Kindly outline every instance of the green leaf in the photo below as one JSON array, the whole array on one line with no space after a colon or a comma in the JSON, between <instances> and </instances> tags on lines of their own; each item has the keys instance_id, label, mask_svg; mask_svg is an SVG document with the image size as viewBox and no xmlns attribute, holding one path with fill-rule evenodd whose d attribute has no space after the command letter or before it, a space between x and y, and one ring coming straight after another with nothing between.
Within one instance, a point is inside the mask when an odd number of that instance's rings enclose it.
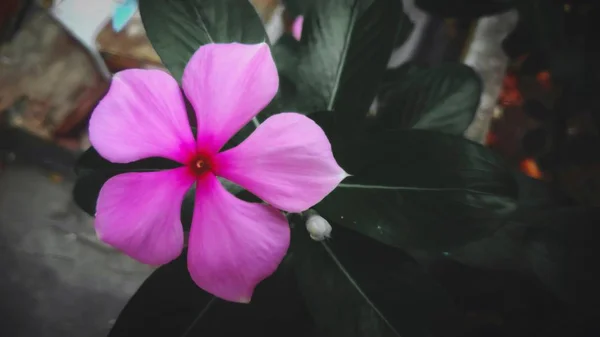
<instances>
[{"instance_id":1,"label":"green leaf","mask_svg":"<svg viewBox=\"0 0 600 337\"><path fill-rule=\"evenodd\" d=\"M588 309L594 306L569 307L562 303L537 281L528 275L516 271L495 270L472 268L442 257L427 263L427 271L449 291L453 294L462 308L467 320L468 331L465 336L479 337L488 336L571 336L573 331L582 332L575 334L581 336L590 336L597 335L597 314Z\"/></svg>"},{"instance_id":2,"label":"green leaf","mask_svg":"<svg viewBox=\"0 0 600 337\"><path fill-rule=\"evenodd\" d=\"M294 18L298 16L305 15L313 7L317 0L282 0L281 2L283 3L287 12ZM398 30L395 47L400 47L405 41L408 37L412 31L414 26L406 14L404 16L401 20Z\"/></svg>"},{"instance_id":3,"label":"green leaf","mask_svg":"<svg viewBox=\"0 0 600 337\"><path fill-rule=\"evenodd\" d=\"M79 157L74 168L75 172L78 177L73 190L73 197L76 204L83 210L91 216L95 216L97 199L100 191L105 182L117 174L129 172L142 172L162 170L175 168L181 165L173 161L163 158L150 158L141 160L126 164L117 164L110 162L102 157L92 146Z\"/></svg>"},{"instance_id":4,"label":"green leaf","mask_svg":"<svg viewBox=\"0 0 600 337\"><path fill-rule=\"evenodd\" d=\"M114 176L122 173L133 172L142 172L162 170L177 168L182 165L170 160L162 158L149 158L126 164L118 164L112 163L101 157L97 151L91 147L80 156L75 166L75 171L78 176L76 183L73 190L73 197L76 204L89 215L95 216L97 199L101 189L105 182ZM195 186L186 195L182 204L181 219L184 229L189 230L191 224L194 206L195 194ZM232 194L237 195L244 191L241 187L220 177L219 179L224 186ZM249 199L250 197L243 193L244 199Z\"/></svg>"},{"instance_id":5,"label":"green leaf","mask_svg":"<svg viewBox=\"0 0 600 337\"><path fill-rule=\"evenodd\" d=\"M200 46L210 43L225 43L236 42L254 44L268 41L263 25L253 6L248 1L230 0L139 0L139 6L140 14L148 37L154 48L167 68L176 79L180 80L187 62Z\"/></svg>"},{"instance_id":6,"label":"green leaf","mask_svg":"<svg viewBox=\"0 0 600 337\"><path fill-rule=\"evenodd\" d=\"M299 285L309 309L319 330L324 336L335 337L429 336L461 336L461 318L451 296L438 284L421 270L420 266L409 256L401 250L379 243L367 237L333 224L332 237L329 241L317 242L311 240L304 226L296 223L293 228L291 249L294 255Z\"/></svg>"},{"instance_id":7,"label":"green leaf","mask_svg":"<svg viewBox=\"0 0 600 337\"><path fill-rule=\"evenodd\" d=\"M598 288L600 269L597 262L600 257L600 248L597 243L596 239L600 234L600 208L576 207L564 207L527 213L514 220L526 225L527 231L524 240L523 260L527 262L527 269L532 273L537 276L539 280L562 299L570 304L585 307L593 306L600 297L600 292Z\"/></svg>"},{"instance_id":8,"label":"green leaf","mask_svg":"<svg viewBox=\"0 0 600 337\"><path fill-rule=\"evenodd\" d=\"M208 43L225 43L229 42L260 43L268 40L263 25L251 4L247 1L225 0L140 0L140 11L147 34L153 46L170 72L179 80L188 61L195 51L201 46ZM73 192L76 203L85 211L93 217L99 191L104 183L116 174L127 172L154 171L174 168L182 165L163 158L150 158L127 164L114 164L101 157L94 148L90 148L81 157L74 169L79 177ZM257 117L234 135L223 149L228 149L240 143L255 129L255 125L269 116L281 111L277 96ZM194 190L192 189L183 202L182 213L182 222L185 228L189 228L193 210ZM222 180L226 188L235 195L243 190L235 184Z\"/></svg>"},{"instance_id":9,"label":"green leaf","mask_svg":"<svg viewBox=\"0 0 600 337\"><path fill-rule=\"evenodd\" d=\"M103 184L118 173L112 172L91 172L79 177L76 182L72 192L74 201L82 210L91 216L95 217L98 196Z\"/></svg>"},{"instance_id":10,"label":"green leaf","mask_svg":"<svg viewBox=\"0 0 600 337\"><path fill-rule=\"evenodd\" d=\"M394 45L395 49L401 47L406 41L408 39L414 28L414 23L410 19L407 14L403 12L401 20L400 20Z\"/></svg>"},{"instance_id":11,"label":"green leaf","mask_svg":"<svg viewBox=\"0 0 600 337\"><path fill-rule=\"evenodd\" d=\"M281 0L281 2L285 7L286 11L287 11L294 17L301 16L299 15L304 15L309 12L311 8L319 0Z\"/></svg>"},{"instance_id":12,"label":"green leaf","mask_svg":"<svg viewBox=\"0 0 600 337\"><path fill-rule=\"evenodd\" d=\"M331 0L316 2L305 18L299 53L300 60L297 79L299 95L297 102L301 111L334 110L340 123L350 126L359 125L363 121L376 93L377 86L383 75L393 47L402 15L401 1L393 0Z\"/></svg>"},{"instance_id":13,"label":"green leaf","mask_svg":"<svg viewBox=\"0 0 600 337\"><path fill-rule=\"evenodd\" d=\"M565 45L567 37L564 19L564 7L560 2L540 0L526 0L518 2L519 22L515 30L525 29L530 37L530 47L546 52L551 52Z\"/></svg>"},{"instance_id":14,"label":"green leaf","mask_svg":"<svg viewBox=\"0 0 600 337\"><path fill-rule=\"evenodd\" d=\"M428 13L444 18L475 19L484 16L488 16L500 13L508 10L512 8L516 5L517 1L513 0L415 0L416 6Z\"/></svg>"},{"instance_id":15,"label":"green leaf","mask_svg":"<svg viewBox=\"0 0 600 337\"><path fill-rule=\"evenodd\" d=\"M523 66L529 69L532 65L535 68L549 66L548 62L555 56L554 54L562 49L572 50L574 47L567 44L567 29L565 29L565 12L562 2L541 0L523 0L515 3L520 17L516 27L507 37L503 42L503 46L505 51L509 57L514 58L528 54L529 61L525 61Z\"/></svg>"},{"instance_id":16,"label":"green leaf","mask_svg":"<svg viewBox=\"0 0 600 337\"><path fill-rule=\"evenodd\" d=\"M452 249L447 252L451 258L466 265L489 270L507 270L527 273L531 274L531 269L524 265L526 263L524 239L532 224L522 220L530 215L552 209L560 209L571 203L563 193L550 184L527 176L516 170L513 173L519 188L518 205L517 211L511 215L499 229L488 236L468 243L462 247Z\"/></svg>"},{"instance_id":17,"label":"green leaf","mask_svg":"<svg viewBox=\"0 0 600 337\"><path fill-rule=\"evenodd\" d=\"M153 171L176 168L182 165L173 161L162 158L150 158L141 160L126 164L117 164L110 162L102 157L92 146L79 157L74 168L75 172L78 177L73 190L73 197L76 204L83 210L91 216L95 216L96 202L101 188L107 180L120 173Z\"/></svg>"},{"instance_id":18,"label":"green leaf","mask_svg":"<svg viewBox=\"0 0 600 337\"><path fill-rule=\"evenodd\" d=\"M298 41L292 36L289 34L283 34L271 48L274 59L278 70L279 78L279 90L281 106L281 111L299 111L297 101L297 92L298 90L296 80L298 76L299 51L300 45ZM312 111L304 111L304 113L309 113Z\"/></svg>"},{"instance_id":19,"label":"green leaf","mask_svg":"<svg viewBox=\"0 0 600 337\"><path fill-rule=\"evenodd\" d=\"M559 298L566 303L582 308L594 306L600 296L597 285L600 281L597 261L600 257L600 250L595 240L600 234L598 227L600 220L600 209L581 207L562 207L554 205L545 209L526 210L511 218L504 227L493 235L450 252L450 257L470 266L487 269L499 269L519 272L526 276L536 278Z\"/></svg>"},{"instance_id":20,"label":"green leaf","mask_svg":"<svg viewBox=\"0 0 600 337\"><path fill-rule=\"evenodd\" d=\"M94 147L90 147L79 157L74 168L76 175L80 176L99 171L107 173L133 172L150 171L154 171L175 168L181 166L181 164L168 159L158 157L145 159L126 164L115 164L101 157Z\"/></svg>"},{"instance_id":21,"label":"green leaf","mask_svg":"<svg viewBox=\"0 0 600 337\"><path fill-rule=\"evenodd\" d=\"M409 63L396 69L387 71L378 93L378 107L376 119L379 127L386 129L410 128L432 130L458 135L462 135L473 119L479 104L482 88L482 83L478 74L471 68L465 65L457 63L449 63L427 68L423 68Z\"/></svg>"},{"instance_id":22,"label":"green leaf","mask_svg":"<svg viewBox=\"0 0 600 337\"><path fill-rule=\"evenodd\" d=\"M518 190L513 173L505 164L503 160L481 145L459 137L421 130L387 131L357 139L355 143L345 142L333 142L334 156L345 170L353 175L341 183L337 188L315 207L320 214L331 220L388 244L408 249L422 249L438 252L487 236L501 225L506 217L516 209Z\"/></svg>"},{"instance_id":23,"label":"green leaf","mask_svg":"<svg viewBox=\"0 0 600 337\"><path fill-rule=\"evenodd\" d=\"M176 79L180 80L186 65L193 54L200 46L210 43L227 43L236 42L250 44L268 42L268 38L261 20L250 2L235 0L140 0L139 6L142 19L148 37L166 67ZM254 121L245 125L227 144L226 149L238 144L242 141L255 129L255 124L282 110L276 96Z\"/></svg>"},{"instance_id":24,"label":"green leaf","mask_svg":"<svg viewBox=\"0 0 600 337\"><path fill-rule=\"evenodd\" d=\"M271 336L312 337L313 324L299 294L293 272L288 267L285 260L277 272L258 285L250 304L242 304L227 302L203 291L194 284L187 270L185 251L178 259L157 269L142 285L123 309L108 337L143 336L187 336L236 337Z\"/></svg>"}]
</instances>

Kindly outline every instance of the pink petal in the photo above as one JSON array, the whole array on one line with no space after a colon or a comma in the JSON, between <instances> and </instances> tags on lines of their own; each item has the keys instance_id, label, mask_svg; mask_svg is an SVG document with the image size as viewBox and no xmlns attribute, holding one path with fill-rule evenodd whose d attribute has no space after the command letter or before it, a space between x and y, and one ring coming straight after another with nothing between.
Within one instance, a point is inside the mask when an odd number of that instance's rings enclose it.
<instances>
[{"instance_id":1,"label":"pink petal","mask_svg":"<svg viewBox=\"0 0 600 337\"><path fill-rule=\"evenodd\" d=\"M204 290L223 299L234 302L248 303L257 284L275 271L285 255L290 242L290 229L286 219L281 212L268 205L249 203L238 199L225 190L213 174L207 174L198 181L193 221L188 242L188 267L193 280Z\"/></svg>"},{"instance_id":2,"label":"pink petal","mask_svg":"<svg viewBox=\"0 0 600 337\"><path fill-rule=\"evenodd\" d=\"M273 98L278 90L279 78L269 47L266 43L251 45L233 43L229 44L210 44L202 46L192 57L185 69L182 82L184 91L195 110L198 122L198 147L200 151L216 152L238 131L263 109Z\"/></svg>"},{"instance_id":3,"label":"pink petal","mask_svg":"<svg viewBox=\"0 0 600 337\"><path fill-rule=\"evenodd\" d=\"M113 77L109 91L94 110L89 125L89 135L91 143L104 158L114 163L125 163L149 157L163 157L184 163L195 150L195 141L190 127L182 94L177 82L166 72L159 70L132 69L119 72Z\"/></svg>"},{"instance_id":4,"label":"pink petal","mask_svg":"<svg viewBox=\"0 0 600 337\"><path fill-rule=\"evenodd\" d=\"M302 32L304 17L302 16L298 16L295 20L292 27L292 34L296 40L300 41Z\"/></svg>"},{"instance_id":5,"label":"pink petal","mask_svg":"<svg viewBox=\"0 0 600 337\"><path fill-rule=\"evenodd\" d=\"M255 130L246 140L236 147L215 156L216 174L240 185L273 206L289 212L301 212L311 207L320 201L336 187L347 175L334 159L329 141L321 128L308 117L296 113L282 113L270 117Z\"/></svg>"},{"instance_id":6,"label":"pink petal","mask_svg":"<svg viewBox=\"0 0 600 337\"><path fill-rule=\"evenodd\" d=\"M120 250L131 257L145 264L158 265L167 263L179 256L183 247L183 232L180 216L181 205L185 194L195 180L186 167L162 171L120 174L108 180L101 189L97 203L95 226L98 237L104 242Z\"/></svg>"}]
</instances>

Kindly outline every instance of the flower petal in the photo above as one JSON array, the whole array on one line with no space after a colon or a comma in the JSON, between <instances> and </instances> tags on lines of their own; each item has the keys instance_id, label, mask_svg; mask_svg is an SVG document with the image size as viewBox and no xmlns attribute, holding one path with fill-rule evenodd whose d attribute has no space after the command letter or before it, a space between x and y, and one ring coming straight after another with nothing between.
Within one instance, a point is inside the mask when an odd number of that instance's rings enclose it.
<instances>
[{"instance_id":1,"label":"flower petal","mask_svg":"<svg viewBox=\"0 0 600 337\"><path fill-rule=\"evenodd\" d=\"M108 180L101 189L97 203L95 226L98 237L104 242L122 251L131 257L145 264L158 265L167 263L179 256L183 248L184 239L182 225L180 219L180 212L183 199L186 192L192 186L194 179L186 167L162 171L120 174Z\"/></svg>"},{"instance_id":2,"label":"flower petal","mask_svg":"<svg viewBox=\"0 0 600 337\"><path fill-rule=\"evenodd\" d=\"M263 109L273 98L278 90L279 80L277 70L270 52L269 46L265 43L250 45L236 43L228 44L210 44L202 46L192 57L185 69L182 82L184 91L195 110L198 122L198 146L200 151L216 152L238 131Z\"/></svg>"},{"instance_id":3,"label":"flower petal","mask_svg":"<svg viewBox=\"0 0 600 337\"><path fill-rule=\"evenodd\" d=\"M289 212L301 212L311 207L320 201L328 194L348 175L337 163L332 153L331 146L323 130L314 122L305 116L295 113L282 113L270 117L255 130L246 140L236 147L215 156L216 174L240 185L273 206Z\"/></svg>"},{"instance_id":4,"label":"flower petal","mask_svg":"<svg viewBox=\"0 0 600 337\"><path fill-rule=\"evenodd\" d=\"M234 302L248 303L257 284L275 271L285 255L290 242L290 229L284 215L273 207L266 205L249 203L238 199L229 193L225 189L213 174L207 174L198 181L194 215L188 243L188 267L193 280L204 290L223 299Z\"/></svg>"},{"instance_id":5,"label":"flower petal","mask_svg":"<svg viewBox=\"0 0 600 337\"><path fill-rule=\"evenodd\" d=\"M301 40L301 36L303 27L304 18L303 16L299 16L294 20L292 28L292 34L295 39L299 41Z\"/></svg>"},{"instance_id":6,"label":"flower petal","mask_svg":"<svg viewBox=\"0 0 600 337\"><path fill-rule=\"evenodd\" d=\"M184 100L177 82L166 72L159 70L130 69L118 73L113 77L109 91L94 110L89 125L89 134L91 143L104 158L114 163L125 163L149 157L163 157L184 163L195 150L195 142L187 116Z\"/></svg>"}]
</instances>

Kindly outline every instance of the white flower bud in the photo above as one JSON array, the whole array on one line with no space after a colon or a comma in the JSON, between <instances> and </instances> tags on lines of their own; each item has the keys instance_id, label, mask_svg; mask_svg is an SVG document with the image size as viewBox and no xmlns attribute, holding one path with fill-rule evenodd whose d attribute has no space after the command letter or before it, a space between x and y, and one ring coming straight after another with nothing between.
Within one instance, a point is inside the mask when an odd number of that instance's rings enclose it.
<instances>
[{"instance_id":1,"label":"white flower bud","mask_svg":"<svg viewBox=\"0 0 600 337\"><path fill-rule=\"evenodd\" d=\"M311 214L307 219L306 223L306 227L309 233L311 238L316 241L322 241L327 238L329 238L332 230L331 226L326 219L317 214Z\"/></svg>"}]
</instances>

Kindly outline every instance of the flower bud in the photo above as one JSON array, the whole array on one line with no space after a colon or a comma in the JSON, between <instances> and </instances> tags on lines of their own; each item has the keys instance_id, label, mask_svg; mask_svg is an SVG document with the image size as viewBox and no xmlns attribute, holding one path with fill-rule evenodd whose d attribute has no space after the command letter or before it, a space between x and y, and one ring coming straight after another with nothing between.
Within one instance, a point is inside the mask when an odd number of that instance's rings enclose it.
<instances>
[{"instance_id":1,"label":"flower bud","mask_svg":"<svg viewBox=\"0 0 600 337\"><path fill-rule=\"evenodd\" d=\"M316 241L321 241L325 239L325 238L329 238L332 230L331 226L326 219L317 214L312 214L307 217L306 223L306 227L309 233L311 238Z\"/></svg>"}]
</instances>

